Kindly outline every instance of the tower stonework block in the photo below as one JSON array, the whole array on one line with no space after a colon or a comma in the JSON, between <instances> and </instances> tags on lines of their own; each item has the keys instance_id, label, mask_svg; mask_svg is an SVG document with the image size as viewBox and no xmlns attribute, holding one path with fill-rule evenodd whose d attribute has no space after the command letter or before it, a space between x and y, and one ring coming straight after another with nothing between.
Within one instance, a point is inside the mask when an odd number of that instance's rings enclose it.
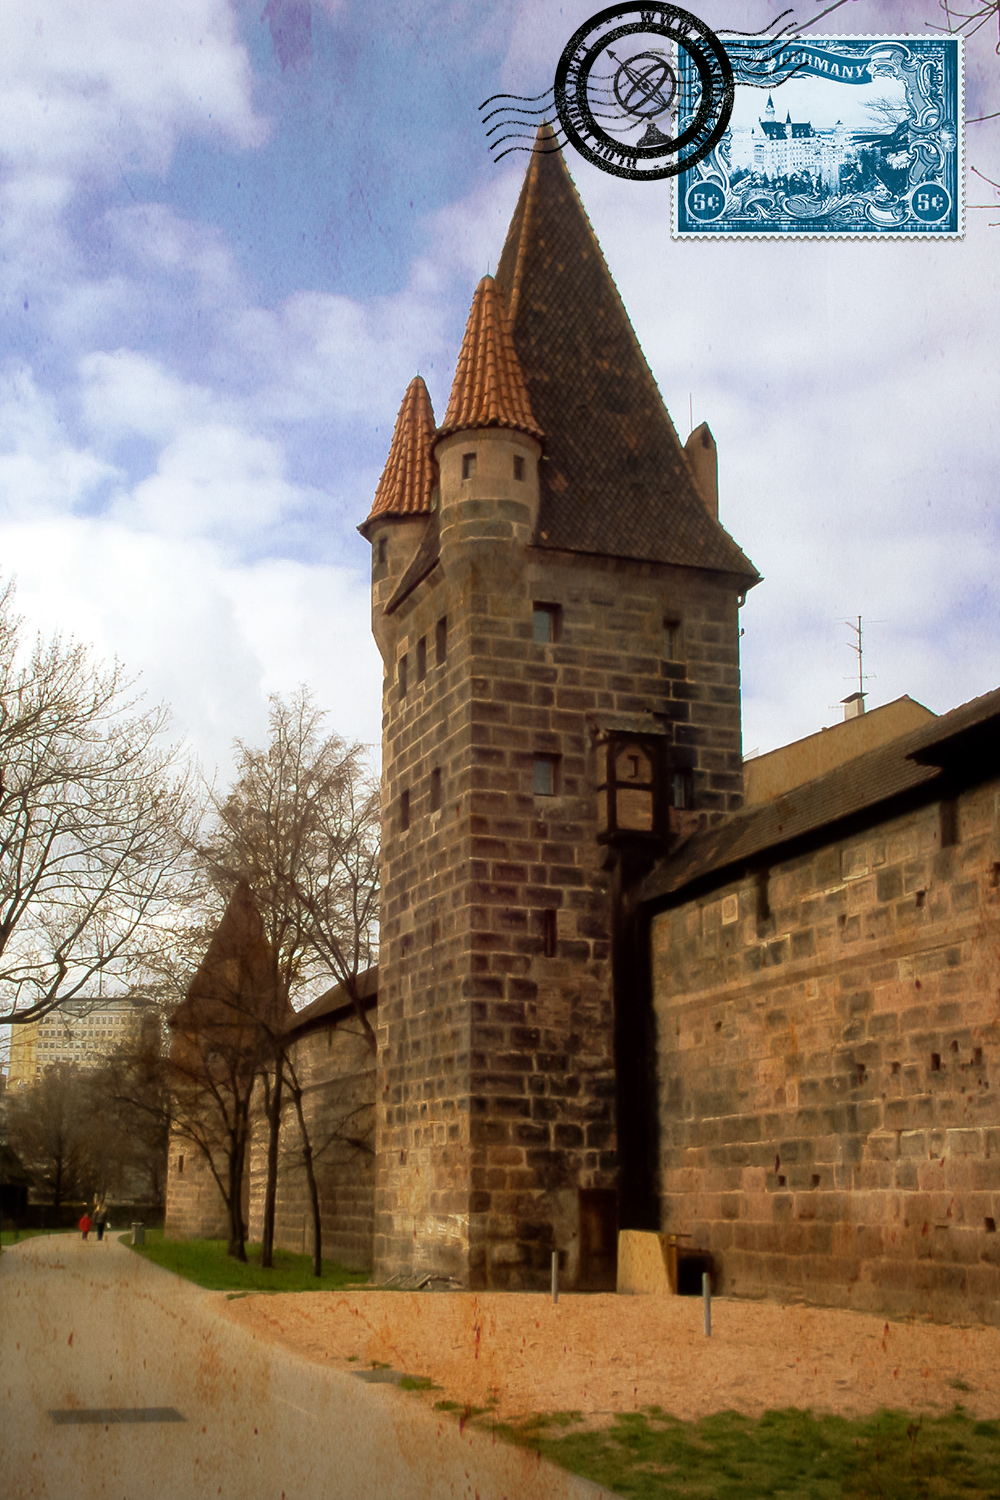
<instances>
[{"instance_id":1,"label":"tower stonework block","mask_svg":"<svg viewBox=\"0 0 1000 1500\"><path fill-rule=\"evenodd\" d=\"M383 855L376 1105L375 1277L431 1272L473 1287L542 1287L557 1250L564 1286L613 1286L616 1230L635 1209L622 1187L629 1093L627 998L616 995L616 896L623 864L659 854L678 836L741 805L738 604L758 575L707 508L630 326L561 156L534 155L496 278L478 286L444 423L434 430L422 381L410 385L372 513L361 529L373 545L373 628L383 659Z\"/></svg>"}]
</instances>

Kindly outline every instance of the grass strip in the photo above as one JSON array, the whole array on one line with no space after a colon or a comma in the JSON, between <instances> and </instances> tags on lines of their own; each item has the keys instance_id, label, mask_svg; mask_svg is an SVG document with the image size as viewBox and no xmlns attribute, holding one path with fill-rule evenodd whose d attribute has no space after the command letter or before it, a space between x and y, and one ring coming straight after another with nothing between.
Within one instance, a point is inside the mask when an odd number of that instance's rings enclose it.
<instances>
[{"instance_id":1,"label":"grass strip","mask_svg":"<svg viewBox=\"0 0 1000 1500\"><path fill-rule=\"evenodd\" d=\"M1000 1421L976 1421L957 1406L949 1415L913 1417L903 1412L885 1410L856 1420L792 1409L772 1411L755 1420L729 1411L691 1423L678 1421L656 1407L614 1417L610 1428L571 1431L579 1413L557 1413L494 1426L496 1433L630 1500L757 1500L764 1496L796 1500L996 1500L1000 1497Z\"/></svg>"},{"instance_id":2,"label":"grass strip","mask_svg":"<svg viewBox=\"0 0 1000 1500\"><path fill-rule=\"evenodd\" d=\"M118 1237L121 1243L129 1245L135 1253L207 1289L229 1291L243 1295L253 1292L294 1292L341 1289L367 1283L369 1273L349 1269L332 1260L324 1260L322 1278L313 1277L311 1256L275 1249L273 1269L260 1267L260 1245L247 1245L247 1263L242 1263L227 1255L225 1240L166 1240L162 1230L146 1229L145 1245L132 1247L129 1234Z\"/></svg>"}]
</instances>

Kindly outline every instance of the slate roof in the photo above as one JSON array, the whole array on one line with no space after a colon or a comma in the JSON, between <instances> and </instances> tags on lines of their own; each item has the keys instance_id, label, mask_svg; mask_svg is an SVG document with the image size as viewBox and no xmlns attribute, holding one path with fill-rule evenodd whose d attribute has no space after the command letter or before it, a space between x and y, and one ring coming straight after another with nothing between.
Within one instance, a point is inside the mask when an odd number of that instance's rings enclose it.
<instances>
[{"instance_id":1,"label":"slate roof","mask_svg":"<svg viewBox=\"0 0 1000 1500\"><path fill-rule=\"evenodd\" d=\"M982 774L1000 774L1000 692L998 688L898 738L848 761L833 770L769 802L734 815L719 826L696 834L672 857L660 864L643 883L639 898L644 902L665 903L698 882L719 882L778 849L907 794L921 793L930 799L948 795L947 785L942 785L942 767Z\"/></svg>"},{"instance_id":2,"label":"slate roof","mask_svg":"<svg viewBox=\"0 0 1000 1500\"><path fill-rule=\"evenodd\" d=\"M301 1035L338 1022L356 1013L354 1005L343 985L338 983L332 987L310 1004L290 1017L286 1029L289 1034ZM365 1012L377 1006L379 970L376 964L358 976L358 994Z\"/></svg>"},{"instance_id":3,"label":"slate roof","mask_svg":"<svg viewBox=\"0 0 1000 1500\"><path fill-rule=\"evenodd\" d=\"M398 414L387 460L365 525L377 516L430 514L431 494L439 478L432 450L437 437L431 400L423 379L418 374L409 384Z\"/></svg>"},{"instance_id":4,"label":"slate roof","mask_svg":"<svg viewBox=\"0 0 1000 1500\"><path fill-rule=\"evenodd\" d=\"M437 437L472 428L491 427L520 430L536 438L543 436L533 416L522 372L514 349L504 307L493 277L487 276L480 281L475 293L458 361L446 416Z\"/></svg>"},{"instance_id":5,"label":"slate roof","mask_svg":"<svg viewBox=\"0 0 1000 1500\"><path fill-rule=\"evenodd\" d=\"M727 571L753 586L759 574L701 499L679 440L560 151L544 148L553 137L549 126L541 127L497 270L496 283L505 300L513 339L534 416L545 434L537 544L545 547Z\"/></svg>"}]
</instances>

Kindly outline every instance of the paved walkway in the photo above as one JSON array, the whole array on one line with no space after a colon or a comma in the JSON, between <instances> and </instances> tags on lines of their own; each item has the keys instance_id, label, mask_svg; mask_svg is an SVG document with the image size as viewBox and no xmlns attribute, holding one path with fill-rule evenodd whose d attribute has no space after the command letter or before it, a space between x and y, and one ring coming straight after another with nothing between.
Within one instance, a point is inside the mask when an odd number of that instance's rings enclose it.
<instances>
[{"instance_id":1,"label":"paved walkway","mask_svg":"<svg viewBox=\"0 0 1000 1500\"><path fill-rule=\"evenodd\" d=\"M302 1361L217 1317L209 1305L213 1296L137 1257L113 1237L101 1244L71 1235L27 1240L0 1256L0 1488L5 1500L203 1500L444 1500L444 1496L483 1500L596 1500L604 1491L548 1465L435 1414L407 1394Z\"/></svg>"}]
</instances>

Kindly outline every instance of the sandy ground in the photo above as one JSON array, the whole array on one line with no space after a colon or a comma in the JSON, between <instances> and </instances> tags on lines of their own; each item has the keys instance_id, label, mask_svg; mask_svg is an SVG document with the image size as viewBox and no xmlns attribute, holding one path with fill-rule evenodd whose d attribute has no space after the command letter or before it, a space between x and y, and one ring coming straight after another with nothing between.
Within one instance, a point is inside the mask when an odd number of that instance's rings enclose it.
<instances>
[{"instance_id":1,"label":"sandy ground","mask_svg":"<svg viewBox=\"0 0 1000 1500\"><path fill-rule=\"evenodd\" d=\"M711 1338L704 1337L702 1301L690 1298L561 1295L556 1306L545 1294L353 1292L257 1295L230 1301L217 1293L221 1313L257 1334L329 1367L358 1370L377 1361L409 1375L429 1376L441 1388L423 1397L479 1407L490 1405L504 1418L535 1412L577 1410L598 1425L612 1413L656 1405L684 1420L728 1409L755 1416L769 1409L791 1406L855 1416L886 1407L929 1413L949 1411L958 1403L977 1418L1000 1419L1000 1329L888 1322L868 1314L714 1298Z\"/></svg>"}]
</instances>

